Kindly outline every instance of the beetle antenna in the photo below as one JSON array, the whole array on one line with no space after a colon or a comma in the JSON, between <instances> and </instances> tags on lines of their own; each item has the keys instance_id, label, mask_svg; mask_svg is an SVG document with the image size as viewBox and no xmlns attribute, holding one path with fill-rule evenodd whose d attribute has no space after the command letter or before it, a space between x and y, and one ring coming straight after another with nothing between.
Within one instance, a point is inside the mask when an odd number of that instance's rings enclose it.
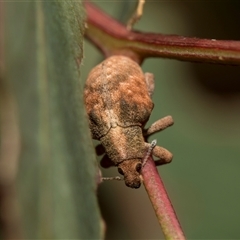
<instances>
[{"instance_id":1,"label":"beetle antenna","mask_svg":"<svg viewBox=\"0 0 240 240\"><path fill-rule=\"evenodd\" d=\"M156 145L157 144L157 140L156 139L152 141L146 154L142 162L142 167L144 167L153 149Z\"/></svg>"},{"instance_id":2,"label":"beetle antenna","mask_svg":"<svg viewBox=\"0 0 240 240\"><path fill-rule=\"evenodd\" d=\"M117 176L115 177L102 177L102 181L111 180L115 180L122 181L123 179L121 177Z\"/></svg>"}]
</instances>

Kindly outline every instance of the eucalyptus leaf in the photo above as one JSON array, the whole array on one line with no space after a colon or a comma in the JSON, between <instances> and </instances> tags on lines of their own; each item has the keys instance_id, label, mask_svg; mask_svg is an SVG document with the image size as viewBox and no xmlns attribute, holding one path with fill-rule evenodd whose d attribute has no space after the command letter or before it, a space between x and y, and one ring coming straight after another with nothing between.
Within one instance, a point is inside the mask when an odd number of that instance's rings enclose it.
<instances>
[{"instance_id":1,"label":"eucalyptus leaf","mask_svg":"<svg viewBox=\"0 0 240 240\"><path fill-rule=\"evenodd\" d=\"M24 239L71 239L102 239L102 222L96 196L97 175L98 170L83 102L83 80L80 80L80 66L83 54L82 47L85 14L80 1L71 1L27 1L4 2L4 63L3 82L7 83L8 94L12 96L15 108L10 109L15 112L19 135L18 171L15 179L19 205L21 226L23 230Z\"/></svg>"}]
</instances>

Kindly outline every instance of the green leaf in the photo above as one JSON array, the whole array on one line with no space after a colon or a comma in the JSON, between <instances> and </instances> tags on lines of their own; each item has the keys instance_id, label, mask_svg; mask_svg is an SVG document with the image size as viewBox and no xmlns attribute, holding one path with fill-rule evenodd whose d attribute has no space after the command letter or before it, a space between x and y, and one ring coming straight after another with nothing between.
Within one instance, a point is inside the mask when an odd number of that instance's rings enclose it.
<instances>
[{"instance_id":1,"label":"green leaf","mask_svg":"<svg viewBox=\"0 0 240 240\"><path fill-rule=\"evenodd\" d=\"M13 111L20 135L18 161L18 173L16 178L21 222L25 239L71 239L102 239L102 224L96 196L96 182L98 170L83 102L83 89L84 81L80 79L80 66L82 59L82 45L84 29L84 12L80 1L52 1L4 2L5 19L4 34L4 59L3 82L7 83L7 92L16 105L9 111ZM1 111L2 116L6 113Z\"/></svg>"}]
</instances>

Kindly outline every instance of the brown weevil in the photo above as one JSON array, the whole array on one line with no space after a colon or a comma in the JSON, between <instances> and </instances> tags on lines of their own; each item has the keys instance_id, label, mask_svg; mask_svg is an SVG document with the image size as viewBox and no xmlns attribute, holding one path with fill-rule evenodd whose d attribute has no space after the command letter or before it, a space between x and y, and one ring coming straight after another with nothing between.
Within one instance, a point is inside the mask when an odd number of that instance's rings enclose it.
<instances>
[{"instance_id":1,"label":"brown weevil","mask_svg":"<svg viewBox=\"0 0 240 240\"><path fill-rule=\"evenodd\" d=\"M124 56L111 56L95 67L91 71L86 82L84 92L85 105L89 119L89 124L92 134L92 138L100 141L101 145L97 146L97 152L100 156L105 150L106 153L101 161L101 166L106 168L112 166L118 166L118 172L124 176L125 183L128 187L135 188L139 188L141 184L141 171L146 160L144 160L150 149L153 155L160 159L156 161L156 165L168 164L172 159L172 154L167 150L159 146L155 146L156 142L152 144L147 142L147 138L154 133L162 130L173 124L172 116L168 116L159 120L153 124L148 129L144 129L152 111L154 105L151 98L154 88L154 81L153 74L147 73L144 74L138 64L129 58Z\"/></svg>"}]
</instances>

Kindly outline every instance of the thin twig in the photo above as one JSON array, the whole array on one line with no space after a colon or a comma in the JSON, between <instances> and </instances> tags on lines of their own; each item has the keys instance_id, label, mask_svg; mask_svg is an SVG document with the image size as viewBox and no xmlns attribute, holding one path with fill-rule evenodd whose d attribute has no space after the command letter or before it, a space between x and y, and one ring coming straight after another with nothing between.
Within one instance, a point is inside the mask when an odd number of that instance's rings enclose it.
<instances>
[{"instance_id":1,"label":"thin twig","mask_svg":"<svg viewBox=\"0 0 240 240\"><path fill-rule=\"evenodd\" d=\"M176 239L181 240L185 239L184 235L176 215L171 203L158 172L151 156L148 160L142 171L144 185L151 201L158 219L160 225L164 234L166 239Z\"/></svg>"}]
</instances>

